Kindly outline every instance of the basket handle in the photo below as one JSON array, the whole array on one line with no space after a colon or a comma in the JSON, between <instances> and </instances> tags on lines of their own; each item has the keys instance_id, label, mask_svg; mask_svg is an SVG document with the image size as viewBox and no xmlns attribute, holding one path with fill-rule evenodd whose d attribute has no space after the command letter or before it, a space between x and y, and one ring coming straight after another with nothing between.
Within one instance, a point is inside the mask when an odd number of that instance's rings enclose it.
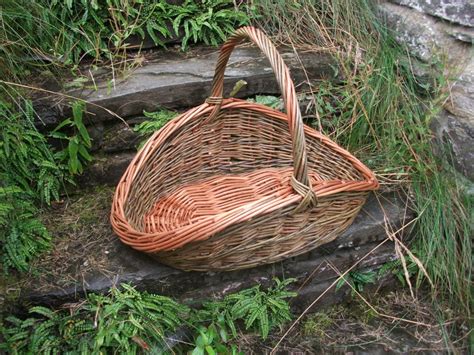
<instances>
[{"instance_id":1,"label":"basket handle","mask_svg":"<svg viewBox=\"0 0 474 355\"><path fill-rule=\"evenodd\" d=\"M211 96L205 102L216 105L216 113L219 109L222 102L225 70L227 64L230 56L235 46L244 40L248 39L259 47L269 60L272 67L281 90L288 118L289 130L291 136L292 142L293 165L294 171L291 183L294 190L304 198L295 211L299 211L309 206L315 206L317 203L316 195L312 189L308 173L306 147L303 122L294 86L289 73L289 70L276 48L266 35L259 29L249 26L237 29L234 33L223 45L221 48L214 75Z\"/></svg>"}]
</instances>

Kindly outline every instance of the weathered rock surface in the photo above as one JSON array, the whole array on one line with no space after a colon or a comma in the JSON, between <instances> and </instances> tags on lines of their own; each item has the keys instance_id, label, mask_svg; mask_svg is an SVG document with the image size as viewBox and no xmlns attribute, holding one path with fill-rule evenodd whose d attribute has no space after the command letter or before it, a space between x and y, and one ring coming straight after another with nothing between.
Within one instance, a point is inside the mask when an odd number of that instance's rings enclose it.
<instances>
[{"instance_id":1,"label":"weathered rock surface","mask_svg":"<svg viewBox=\"0 0 474 355\"><path fill-rule=\"evenodd\" d=\"M437 144L434 149L440 156L444 156L453 164L455 168L470 180L474 182L474 58L470 62L466 67L451 90L450 98L447 102L444 109L440 113L433 121L432 128L435 134L435 140Z\"/></svg>"},{"instance_id":2,"label":"weathered rock surface","mask_svg":"<svg viewBox=\"0 0 474 355\"><path fill-rule=\"evenodd\" d=\"M471 57L470 61L462 71L451 90L450 100L447 101L445 107L450 113L466 120L470 120L472 124L474 120L474 57Z\"/></svg>"},{"instance_id":3,"label":"weathered rock surface","mask_svg":"<svg viewBox=\"0 0 474 355\"><path fill-rule=\"evenodd\" d=\"M474 28L470 27L460 27L456 26L455 28L449 29L448 28L447 33L451 35L454 38L460 41L462 41L470 44L474 44Z\"/></svg>"},{"instance_id":4,"label":"weathered rock surface","mask_svg":"<svg viewBox=\"0 0 474 355\"><path fill-rule=\"evenodd\" d=\"M407 46L411 54L423 61L427 62L431 62L436 59L436 56L447 54L453 63L461 64L462 60L468 56L470 52L470 46L462 41L454 40L453 35L462 33L465 36L472 36L472 30L461 26L453 26L440 21L433 17L406 7L390 3L381 3L379 7L380 14L386 19L388 26L394 30L397 41Z\"/></svg>"},{"instance_id":5,"label":"weathered rock surface","mask_svg":"<svg viewBox=\"0 0 474 355\"><path fill-rule=\"evenodd\" d=\"M132 151L130 152L124 152L115 154L99 155L95 155L92 163L87 168L85 172L76 179L81 186L92 186L104 184L107 185L113 185L117 184L123 174L136 153L136 151Z\"/></svg>"},{"instance_id":6,"label":"weathered rock surface","mask_svg":"<svg viewBox=\"0 0 474 355\"><path fill-rule=\"evenodd\" d=\"M118 119L100 107L108 109L125 118L142 114L143 110L152 111L162 107L171 109L192 107L201 104L209 95L218 54L218 50L196 51L189 57L182 53L177 52L169 53L163 52L159 59L153 60L135 70L127 77L123 79L118 79L113 83L108 80L94 79L94 83L86 84L81 90L80 88L67 93L86 100L91 103L87 108L89 115L89 124L94 124L101 121ZM237 97L246 97L258 94L279 94L280 90L275 80L273 72L267 60L257 48L251 47L241 47L235 49L229 61L225 78L225 94L229 93L235 83L239 80L245 80L249 83L239 91ZM334 62L329 55L318 53L301 53L297 55L290 49L281 49L280 51L291 71L292 77L297 86L309 80L334 77ZM63 112L57 106L61 104L51 102L50 107L56 107L54 114L49 113L47 124L52 125L57 124L67 113L66 107ZM47 106L47 100L43 99L38 104Z\"/></svg>"},{"instance_id":7,"label":"weathered rock surface","mask_svg":"<svg viewBox=\"0 0 474 355\"><path fill-rule=\"evenodd\" d=\"M474 182L474 125L472 121L462 119L451 114L447 110L443 110L434 120L431 127L435 134L435 152L440 156L444 157L460 172Z\"/></svg>"},{"instance_id":8,"label":"weathered rock surface","mask_svg":"<svg viewBox=\"0 0 474 355\"><path fill-rule=\"evenodd\" d=\"M441 58L447 58L446 74L452 79L453 75L457 76L456 81L450 91L450 96L443 109L433 121L431 127L434 133L434 150L441 157L450 163L467 178L474 182L474 68L473 49L472 45L474 36L474 6L472 2L460 0L397 0L393 1L406 7L390 3L379 4L380 13L386 18L388 26L395 30L397 40L406 46L412 55L427 63L435 62ZM449 23L439 20L433 15L453 22ZM467 26L460 26L452 23L462 24Z\"/></svg>"},{"instance_id":9,"label":"weathered rock surface","mask_svg":"<svg viewBox=\"0 0 474 355\"><path fill-rule=\"evenodd\" d=\"M102 139L102 143L101 148L105 153L116 153L126 151L136 151L138 145L144 138L139 135L138 133L133 130L134 125L139 124L147 119L144 117L138 117L127 121L128 125L122 123L115 124L108 127L104 130L104 135Z\"/></svg>"},{"instance_id":10,"label":"weathered rock surface","mask_svg":"<svg viewBox=\"0 0 474 355\"><path fill-rule=\"evenodd\" d=\"M172 296L191 304L196 303L206 298L220 296L259 283L268 284L273 277L295 277L300 288L300 295L296 302L299 307L305 307L325 290L337 277L339 272L343 272L360 260L359 268L376 269L382 264L395 258L393 243L387 239L386 228L388 223L392 231L396 231L403 225L412 219L413 215L400 198L395 195L371 196L353 223L344 234L332 242L303 255L274 264L244 270L229 272L185 272L165 266L143 254L135 251L124 245L116 238L112 238L109 247L101 248L100 252L107 254L106 274L97 270L85 274L71 286L61 287L57 280L53 280L46 286L30 282L21 290L20 299L25 302L36 304L48 304L52 305L75 300L83 296L85 292L105 292L114 285L123 282L132 283L140 289ZM337 301L344 295L344 290L336 295L331 290L321 302L328 304ZM64 279L68 279L68 275L61 275Z\"/></svg>"},{"instance_id":11,"label":"weathered rock surface","mask_svg":"<svg viewBox=\"0 0 474 355\"><path fill-rule=\"evenodd\" d=\"M474 3L470 0L390 0L393 2L410 7L424 13L441 18L448 21L466 26L474 26Z\"/></svg>"}]
</instances>

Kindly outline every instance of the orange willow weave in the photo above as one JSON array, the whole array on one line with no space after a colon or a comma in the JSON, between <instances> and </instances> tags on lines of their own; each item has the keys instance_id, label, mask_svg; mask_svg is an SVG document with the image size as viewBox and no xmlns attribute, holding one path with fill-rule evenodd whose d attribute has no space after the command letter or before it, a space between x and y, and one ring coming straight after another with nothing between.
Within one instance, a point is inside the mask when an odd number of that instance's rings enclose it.
<instances>
[{"instance_id":1,"label":"orange willow weave","mask_svg":"<svg viewBox=\"0 0 474 355\"><path fill-rule=\"evenodd\" d=\"M202 104L177 117L153 135L133 160L119 183L114 198L111 215L112 226L123 242L138 250L151 254L162 262L186 270L233 270L274 262L303 253L334 239L350 225L363 204L369 191L379 188L373 173L351 154L312 128L303 125L294 87L288 69L274 46L262 32L252 27L242 27L222 47L216 68L211 96ZM232 98L223 100L224 71L233 48L244 39L249 39L261 48L270 61L281 89L286 109L286 114L262 105Z\"/></svg>"}]
</instances>

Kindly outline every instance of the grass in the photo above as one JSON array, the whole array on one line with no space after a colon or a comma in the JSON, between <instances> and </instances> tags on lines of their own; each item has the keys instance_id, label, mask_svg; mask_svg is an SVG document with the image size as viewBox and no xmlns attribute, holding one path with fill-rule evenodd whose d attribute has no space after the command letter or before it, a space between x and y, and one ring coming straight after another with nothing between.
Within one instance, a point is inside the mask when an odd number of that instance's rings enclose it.
<instances>
[{"instance_id":1,"label":"grass","mask_svg":"<svg viewBox=\"0 0 474 355\"><path fill-rule=\"evenodd\" d=\"M309 314L303 318L301 322L283 341L278 347L277 352L291 353L342 354L353 352L376 353L467 353L469 342L465 336L468 328L467 324L455 316L455 312L443 303L445 319L439 319L439 313L433 306L430 296L424 293L420 294L414 301L408 289L402 289L394 292L372 293L364 294L370 303L371 307L361 300L357 298L348 303L335 305L318 309L316 313ZM274 349L274 345L281 337L281 332L273 332L266 340L243 333L239 340L239 348L245 353L269 353ZM450 335L451 343L445 343L445 331Z\"/></svg>"},{"instance_id":2,"label":"grass","mask_svg":"<svg viewBox=\"0 0 474 355\"><path fill-rule=\"evenodd\" d=\"M143 39L148 36L156 46L166 47L167 40L176 38L184 51L190 43L204 43L215 46L222 42L234 28L248 23L249 15L246 3L238 7L232 0L206 0L198 1L186 0L181 4L176 5L163 0L158 1L146 0L71 1L67 0L5 0L0 6L0 74L2 78L17 79L27 77L32 71L57 70L63 68L75 68L85 59L96 62L110 62L112 67L126 69L134 60L133 52L140 51Z\"/></svg>"},{"instance_id":3,"label":"grass","mask_svg":"<svg viewBox=\"0 0 474 355\"><path fill-rule=\"evenodd\" d=\"M288 347L292 346L301 351L312 349L312 351L333 353L337 351L344 352L361 350L370 353L383 349L386 352L417 352L421 351L443 352L455 349L461 353L467 349L468 342L464 339L453 336L456 345L444 343L444 328L453 333L460 333L458 328L463 324L455 321L451 310L445 310L448 318L440 322L437 312L433 308L429 296L421 295L417 300L413 300L408 291L401 291L393 292L371 299L372 305L379 311L393 315L394 319L378 316L364 303L357 299L346 305L336 305L308 316L293 337L288 339Z\"/></svg>"},{"instance_id":4,"label":"grass","mask_svg":"<svg viewBox=\"0 0 474 355\"><path fill-rule=\"evenodd\" d=\"M325 83L313 88L312 93L317 109L314 113L313 125L353 152L377 172L383 183L387 180L394 181L407 190L418 215L411 249L422 262L434 284L432 291L433 299L441 298L449 301L453 308L469 318L471 308L472 246L469 237L472 233L468 212L472 206L472 199L467 198L455 175L433 155L431 144L432 134L428 126L442 104L448 85L441 66L424 68L431 71L435 80L431 84L417 81L412 71L413 59L407 56L405 49L397 44L389 32L374 15L375 11L371 2L364 0L338 0L318 2L305 0L294 3L279 1L261 0L257 3L257 12L261 15L256 22L281 43L308 50L328 52L337 60L338 69L344 80L337 84ZM426 278L421 270L418 274L418 285Z\"/></svg>"}]
</instances>

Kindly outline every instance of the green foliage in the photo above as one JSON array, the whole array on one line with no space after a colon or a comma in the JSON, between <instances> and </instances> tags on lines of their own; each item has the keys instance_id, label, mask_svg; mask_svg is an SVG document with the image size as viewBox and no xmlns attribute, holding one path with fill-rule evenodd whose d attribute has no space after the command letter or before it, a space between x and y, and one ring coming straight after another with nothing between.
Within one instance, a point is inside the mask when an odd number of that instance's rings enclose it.
<instances>
[{"instance_id":1,"label":"green foliage","mask_svg":"<svg viewBox=\"0 0 474 355\"><path fill-rule=\"evenodd\" d=\"M92 161L92 157L89 153L92 143L88 132L83 122L83 114L85 107L83 102L76 101L72 105L72 111L73 117L62 121L50 134L51 137L67 142L67 147L64 149L56 153L57 160L67 165L71 175L82 174L84 165ZM68 128L73 131L73 135L68 135L67 133L61 132L64 128Z\"/></svg>"},{"instance_id":2,"label":"green foliage","mask_svg":"<svg viewBox=\"0 0 474 355\"><path fill-rule=\"evenodd\" d=\"M358 271L350 271L346 276L341 278L336 285L336 291L340 289L344 285L347 283L351 286L351 295L354 296L356 295L356 292L363 292L365 286L369 284L375 284L377 277L377 273L373 271L364 271L366 272Z\"/></svg>"},{"instance_id":3,"label":"green foliage","mask_svg":"<svg viewBox=\"0 0 474 355\"><path fill-rule=\"evenodd\" d=\"M249 22L249 18L247 14L233 7L229 7L233 1L225 0L203 0L199 1L187 0L181 5L171 5L168 17L172 19L172 23L176 36L180 33L180 29L184 29L184 34L182 42L182 49L185 50L191 39L194 43L203 42L209 45L217 46L221 42L225 41L226 37L237 28Z\"/></svg>"},{"instance_id":4,"label":"green foliage","mask_svg":"<svg viewBox=\"0 0 474 355\"><path fill-rule=\"evenodd\" d=\"M15 110L6 102L0 101L0 181L4 181L4 187L11 185L17 186L34 199L49 204L52 199L58 199L63 176L61 168L56 162L44 136L37 131L33 123L33 109L30 101L26 101Z\"/></svg>"},{"instance_id":5,"label":"green foliage","mask_svg":"<svg viewBox=\"0 0 474 355\"><path fill-rule=\"evenodd\" d=\"M275 279L276 285L266 291L262 291L259 286L228 296L223 300L205 303L203 310L193 311L167 297L141 292L126 284L122 284L120 288L113 288L108 295L90 294L84 302L74 305L69 309L56 311L43 307L34 307L30 309L31 317L23 320L13 316L8 316L0 327L0 334L5 341L0 345L0 349L12 354L35 353L60 354L87 354L121 353L132 354L142 353L161 354L167 347L166 338L184 326L195 329L194 344L184 343L179 345L178 353L207 354L241 354L235 345L229 343L232 337L237 337L236 322L243 321L247 327L258 330L264 339L273 327L279 326L291 318L288 304L286 300L296 294L285 289L293 280L280 281Z\"/></svg>"},{"instance_id":6,"label":"green foliage","mask_svg":"<svg viewBox=\"0 0 474 355\"><path fill-rule=\"evenodd\" d=\"M186 48L189 42L202 42L215 46L237 27L250 22L247 12L240 9L230 0L209 0L195 1L187 0L181 5L173 5L164 0L91 0L33 0L7 0L2 6L0 17L0 68L2 77L21 76L26 68L34 68L42 66L41 61L47 60L60 66L78 64L84 56L91 57L97 60L122 58L125 51L131 48L131 40L135 37L143 38L147 35L159 46L165 46L164 39L183 34L182 49ZM243 9L247 9L247 5L242 5Z\"/></svg>"},{"instance_id":7,"label":"green foliage","mask_svg":"<svg viewBox=\"0 0 474 355\"><path fill-rule=\"evenodd\" d=\"M395 259L397 260L390 261L382 265L378 272L378 276L381 277L390 274L394 275L403 287L407 285L406 276L405 272L403 268L402 261L399 259ZM413 260L410 255L406 255L406 266L408 274L410 278L415 275L419 272L419 268L417 264ZM415 251L413 255L418 255Z\"/></svg>"},{"instance_id":8,"label":"green foliage","mask_svg":"<svg viewBox=\"0 0 474 355\"><path fill-rule=\"evenodd\" d=\"M289 284L295 281L294 279L281 280L274 278L276 285L265 291L261 290L260 285L257 285L249 289L227 296L221 301L216 301L205 304L203 312L200 316L206 318L215 320L216 328L221 332L225 334L231 333L233 337L237 337L237 332L236 321L243 321L246 330L251 329L258 331L261 336L265 339L273 328L280 326L291 319L291 314L289 306L286 299L296 296L296 293L285 290Z\"/></svg>"},{"instance_id":9,"label":"green foliage","mask_svg":"<svg viewBox=\"0 0 474 355\"><path fill-rule=\"evenodd\" d=\"M258 95L253 99L248 99L247 101L251 102L255 102L255 103L264 105L274 109L282 109L283 105L282 101L279 97L267 95Z\"/></svg>"},{"instance_id":10,"label":"green foliage","mask_svg":"<svg viewBox=\"0 0 474 355\"><path fill-rule=\"evenodd\" d=\"M31 197L22 189L14 185L10 185L6 187L0 187L0 259L2 263L4 272L8 272L11 267L22 271L26 271L32 258L49 247L50 237L45 227L37 217L38 211L31 201Z\"/></svg>"},{"instance_id":11,"label":"green foliage","mask_svg":"<svg viewBox=\"0 0 474 355\"><path fill-rule=\"evenodd\" d=\"M41 203L50 204L51 200L59 200L59 191L64 179L63 168L56 161L43 135L38 132L33 123L33 111L31 102L16 103L15 109L9 104L0 100L0 246L0 257L5 273L11 268L15 268L21 271L26 271L32 258L49 247L50 237L46 229L37 217L38 213L35 203Z\"/></svg>"},{"instance_id":12,"label":"green foliage","mask_svg":"<svg viewBox=\"0 0 474 355\"><path fill-rule=\"evenodd\" d=\"M218 328L215 323L211 323L208 327L203 326L199 327L194 342L194 347L191 353L193 355L202 355L206 354L210 355L219 354L233 354L231 355L244 354L238 351L237 347L233 344L230 345L230 350L227 344L229 339L227 334L224 328Z\"/></svg>"},{"instance_id":13,"label":"green foliage","mask_svg":"<svg viewBox=\"0 0 474 355\"><path fill-rule=\"evenodd\" d=\"M429 84L419 82L412 72L414 58L406 58L408 51L396 43L393 36L377 17L374 2L363 0L339 0L315 2L311 0L302 0L297 3L282 1L259 0L256 4L259 25L285 43L306 48L311 46L328 48L337 63L336 71L343 79L335 83L322 83L314 91L315 119L312 124L363 159L372 169L390 180L400 180L401 185L410 180L410 194L418 218L412 230L415 237L411 246L417 253L434 284L433 299L443 297L452 301L452 305L465 314L470 314L472 299L470 281L472 277L472 226L469 222L469 212L472 208L472 198L449 168L440 163L433 153L431 145L432 135L429 122L436 114L445 95L446 79L441 75L443 68L439 59L424 69L432 70L433 83ZM424 274L420 269L417 276L419 282L423 281Z\"/></svg>"},{"instance_id":14,"label":"green foliage","mask_svg":"<svg viewBox=\"0 0 474 355\"><path fill-rule=\"evenodd\" d=\"M176 117L177 113L173 111L171 111L164 109L153 112L148 112L144 111L144 116L150 119L136 125L133 129L136 132L140 135L147 138L139 142L138 148L140 149L144 144L149 137L156 131L162 128L167 122Z\"/></svg>"},{"instance_id":15,"label":"green foliage","mask_svg":"<svg viewBox=\"0 0 474 355\"><path fill-rule=\"evenodd\" d=\"M165 334L178 328L182 319L189 313L189 309L166 297L139 292L129 285L122 285L120 289L112 289L109 295L90 295L85 303L79 305L67 311L53 311L44 307L34 307L29 311L34 317L25 320L21 320L13 316L6 318L7 325L0 329L5 340L4 344L0 344L0 348L13 354L32 353L118 353L135 354L145 352L153 352L153 348L163 343Z\"/></svg>"},{"instance_id":16,"label":"green foliage","mask_svg":"<svg viewBox=\"0 0 474 355\"><path fill-rule=\"evenodd\" d=\"M143 136L148 136L152 134L162 128L167 122L176 117L177 113L173 111L171 111L163 109L153 112L143 112L145 117L150 119L138 124L134 127L134 131L138 133Z\"/></svg>"}]
</instances>

